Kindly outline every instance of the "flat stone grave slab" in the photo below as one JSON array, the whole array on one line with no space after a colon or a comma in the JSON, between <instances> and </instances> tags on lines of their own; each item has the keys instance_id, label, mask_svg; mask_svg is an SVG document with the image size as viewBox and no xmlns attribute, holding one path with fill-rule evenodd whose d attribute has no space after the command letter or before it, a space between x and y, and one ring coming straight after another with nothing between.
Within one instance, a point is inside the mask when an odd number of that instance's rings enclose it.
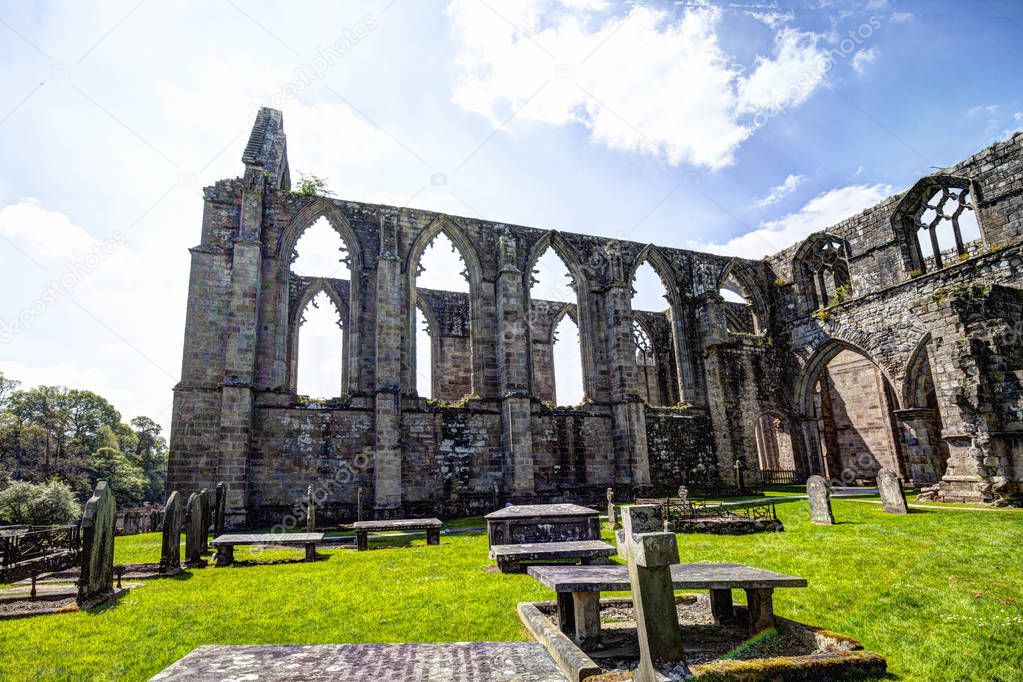
<instances>
[{"instance_id":1,"label":"flat stone grave slab","mask_svg":"<svg viewBox=\"0 0 1023 682\"><path fill-rule=\"evenodd\" d=\"M705 564L696 563L672 565L671 570L673 589L733 589L754 588L807 587L807 579L740 564ZM628 566L615 564L598 566L531 566L527 573L555 592L614 591L630 591Z\"/></svg>"},{"instance_id":2,"label":"flat stone grave slab","mask_svg":"<svg viewBox=\"0 0 1023 682\"><path fill-rule=\"evenodd\" d=\"M600 532L599 511L574 504L544 504L542 505L513 505L493 512L483 517L487 520L488 542L491 547L496 545L588 540L600 540Z\"/></svg>"},{"instance_id":3,"label":"flat stone grave slab","mask_svg":"<svg viewBox=\"0 0 1023 682\"><path fill-rule=\"evenodd\" d=\"M615 554L617 550L614 546L599 540L515 544L493 546L490 551L490 558L495 559L502 572L518 572L522 563L535 561L578 560L584 563L597 560L603 561Z\"/></svg>"},{"instance_id":4,"label":"flat stone grave slab","mask_svg":"<svg viewBox=\"0 0 1023 682\"><path fill-rule=\"evenodd\" d=\"M725 623L733 620L735 611L732 600L731 589L743 589L747 596L750 632L754 634L774 626L773 589L783 587L807 587L807 581L802 578L739 564L678 564L670 566L673 589L710 590L711 610L716 622ZM600 592L631 591L628 567L623 565L599 566L530 566L527 573L558 594L559 625L563 633L593 643L600 639L599 598ZM579 623L591 623L584 632L579 631Z\"/></svg>"},{"instance_id":5,"label":"flat stone grave slab","mask_svg":"<svg viewBox=\"0 0 1023 682\"><path fill-rule=\"evenodd\" d=\"M439 545L439 535L443 524L438 518L424 518L422 519L404 519L361 521L356 522L352 525L356 532L357 542L357 550L362 551L368 549L368 532L403 531L426 531L428 545Z\"/></svg>"},{"instance_id":6,"label":"flat stone grave slab","mask_svg":"<svg viewBox=\"0 0 1023 682\"><path fill-rule=\"evenodd\" d=\"M496 682L564 682L565 678L543 647L535 642L483 642L479 643L410 644L379 644L212 646L199 647L151 679L155 681L227 680L344 680L348 682L380 682L392 680L407 680L421 682L467 682L473 680Z\"/></svg>"},{"instance_id":7,"label":"flat stone grave slab","mask_svg":"<svg viewBox=\"0 0 1023 682\"><path fill-rule=\"evenodd\" d=\"M315 548L324 542L324 533L320 532L310 533L275 533L253 534L227 534L219 536L210 542L211 546L215 547L217 551L216 561L218 566L227 566L233 564L233 550L235 546L269 545L286 546L303 546L306 551L305 561L314 561L316 557Z\"/></svg>"}]
</instances>

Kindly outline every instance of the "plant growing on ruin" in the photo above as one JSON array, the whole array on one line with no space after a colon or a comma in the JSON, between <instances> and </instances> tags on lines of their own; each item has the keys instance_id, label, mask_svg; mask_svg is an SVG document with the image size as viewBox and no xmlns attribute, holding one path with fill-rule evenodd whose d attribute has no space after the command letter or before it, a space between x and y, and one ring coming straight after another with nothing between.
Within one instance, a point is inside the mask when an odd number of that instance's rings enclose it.
<instances>
[{"instance_id":1,"label":"plant growing on ruin","mask_svg":"<svg viewBox=\"0 0 1023 682\"><path fill-rule=\"evenodd\" d=\"M912 279L919 277L923 274L923 271L919 269L910 269L907 274Z\"/></svg>"},{"instance_id":2,"label":"plant growing on ruin","mask_svg":"<svg viewBox=\"0 0 1023 682\"><path fill-rule=\"evenodd\" d=\"M788 285L790 283L781 277L776 277L774 281L775 285L780 287Z\"/></svg>"},{"instance_id":3,"label":"plant growing on ruin","mask_svg":"<svg viewBox=\"0 0 1023 682\"><path fill-rule=\"evenodd\" d=\"M329 197L334 196L334 192L329 189L327 185L327 180L313 174L307 175L299 173L300 179L296 189L292 189L291 193L298 196L309 197Z\"/></svg>"},{"instance_id":4,"label":"plant growing on ruin","mask_svg":"<svg viewBox=\"0 0 1023 682\"><path fill-rule=\"evenodd\" d=\"M818 321L823 322L827 322L830 317L830 313L827 308L821 307L816 312L814 315Z\"/></svg>"}]
</instances>

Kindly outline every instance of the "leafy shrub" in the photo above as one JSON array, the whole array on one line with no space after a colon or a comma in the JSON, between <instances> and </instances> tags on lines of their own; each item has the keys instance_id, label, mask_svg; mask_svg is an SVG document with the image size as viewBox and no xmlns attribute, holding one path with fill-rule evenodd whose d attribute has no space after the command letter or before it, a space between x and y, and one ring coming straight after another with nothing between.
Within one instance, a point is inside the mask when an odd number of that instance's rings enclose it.
<instances>
[{"instance_id":1,"label":"leafy shrub","mask_svg":"<svg viewBox=\"0 0 1023 682\"><path fill-rule=\"evenodd\" d=\"M292 194L308 197L331 197L334 193L327 187L327 180L312 174L308 176L304 174L300 173L300 180L296 189L292 189Z\"/></svg>"},{"instance_id":2,"label":"leafy shrub","mask_svg":"<svg viewBox=\"0 0 1023 682\"><path fill-rule=\"evenodd\" d=\"M45 484L34 484L22 481L14 481L6 488L0 491L0 518L14 524L45 525L58 525L81 519L82 509L71 490L64 482L53 480Z\"/></svg>"}]
</instances>

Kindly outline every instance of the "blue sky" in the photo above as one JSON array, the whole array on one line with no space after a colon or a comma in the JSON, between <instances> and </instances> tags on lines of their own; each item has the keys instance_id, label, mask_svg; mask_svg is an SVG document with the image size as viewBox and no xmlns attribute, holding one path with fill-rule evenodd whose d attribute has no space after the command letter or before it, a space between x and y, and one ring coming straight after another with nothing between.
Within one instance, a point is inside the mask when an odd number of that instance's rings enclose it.
<instances>
[{"instance_id":1,"label":"blue sky","mask_svg":"<svg viewBox=\"0 0 1023 682\"><path fill-rule=\"evenodd\" d=\"M0 2L0 281L0 371L29 385L45 382L92 388L109 397L127 417L145 413L168 424L171 390L179 375L190 247L199 241L203 186L241 173L240 157L255 107L270 103L284 110L292 169L327 177L337 196L755 257L770 253L906 187L936 166L954 163L1022 126L1023 6L1003 0L970 2L843 1L621 4L591 0L478 0L273 3L218 0L172 3L133 0L89 3Z\"/></svg>"}]
</instances>

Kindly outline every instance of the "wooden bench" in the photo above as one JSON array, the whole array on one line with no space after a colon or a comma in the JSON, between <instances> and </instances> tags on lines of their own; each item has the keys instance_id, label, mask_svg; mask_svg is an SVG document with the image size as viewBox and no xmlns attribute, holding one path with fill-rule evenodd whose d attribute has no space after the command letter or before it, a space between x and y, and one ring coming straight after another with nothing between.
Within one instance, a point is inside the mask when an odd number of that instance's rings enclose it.
<instances>
[{"instance_id":1,"label":"wooden bench","mask_svg":"<svg viewBox=\"0 0 1023 682\"><path fill-rule=\"evenodd\" d=\"M705 589L710 591L711 611L716 624L733 620L734 614L731 589L742 589L746 591L750 633L755 634L774 626L773 589L780 587L805 587L808 583L805 579L740 564L682 564L671 566L673 588L686 590ZM600 620L599 613L600 591L631 591L627 565L609 565L604 566L533 566L528 569L529 574L557 593L559 626L563 632L581 644L592 645L600 640Z\"/></svg>"},{"instance_id":2,"label":"wooden bench","mask_svg":"<svg viewBox=\"0 0 1023 682\"><path fill-rule=\"evenodd\" d=\"M353 524L356 534L358 551L364 551L368 549L368 532L403 531L407 532L414 531L425 531L427 545L440 545L440 532L443 524L439 519L433 518L423 519L403 519L368 521L358 521Z\"/></svg>"},{"instance_id":3,"label":"wooden bench","mask_svg":"<svg viewBox=\"0 0 1023 682\"><path fill-rule=\"evenodd\" d=\"M490 558L496 560L501 573L521 573L525 562L570 560L577 561L585 565L604 562L616 553L615 547L599 540L579 540L573 541L495 545L490 548Z\"/></svg>"},{"instance_id":4,"label":"wooden bench","mask_svg":"<svg viewBox=\"0 0 1023 682\"><path fill-rule=\"evenodd\" d=\"M257 545L303 546L305 550L305 561L315 561L317 557L316 552L316 546L324 543L324 533L267 533L265 534L227 534L219 536L209 543L216 549L216 566L221 567L228 566L234 563L234 546Z\"/></svg>"}]
</instances>

